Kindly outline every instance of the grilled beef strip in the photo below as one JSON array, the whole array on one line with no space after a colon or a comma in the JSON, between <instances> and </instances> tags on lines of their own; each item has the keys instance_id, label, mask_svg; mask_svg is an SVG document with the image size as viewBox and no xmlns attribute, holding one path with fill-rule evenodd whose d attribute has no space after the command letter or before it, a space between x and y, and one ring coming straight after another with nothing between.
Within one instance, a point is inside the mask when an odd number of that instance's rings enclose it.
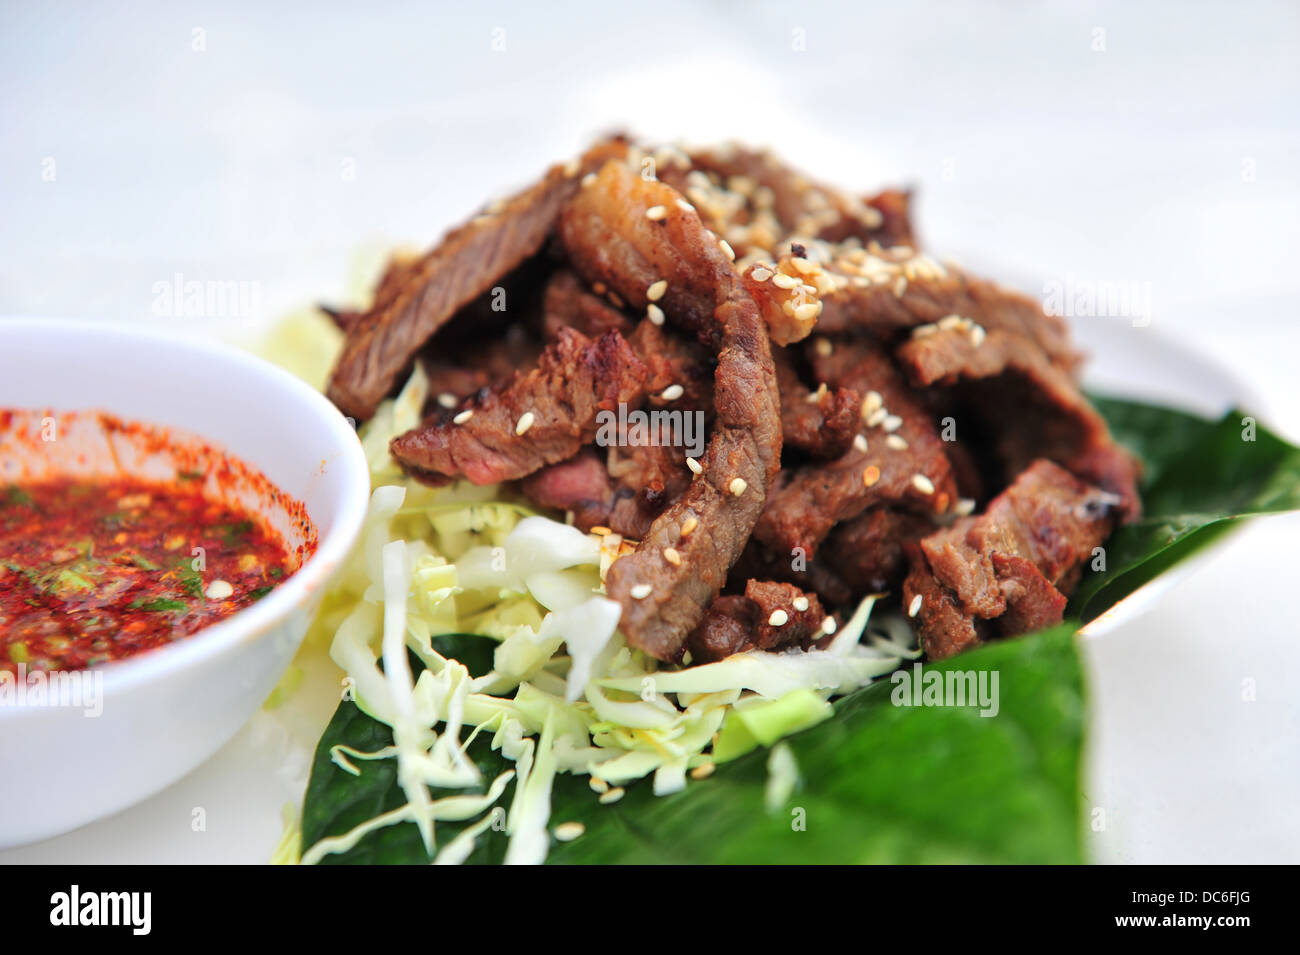
<instances>
[{"instance_id":1,"label":"grilled beef strip","mask_svg":"<svg viewBox=\"0 0 1300 955\"><path fill-rule=\"evenodd\" d=\"M596 337L612 329L628 337L633 331L634 323L624 312L587 288L575 273L568 269L558 269L546 283L543 301L543 336L548 341L555 340L561 327L572 327L590 337Z\"/></svg>"},{"instance_id":2,"label":"grilled beef strip","mask_svg":"<svg viewBox=\"0 0 1300 955\"><path fill-rule=\"evenodd\" d=\"M831 389L823 385L813 392L803 383L795 366L793 357L785 348L773 349L781 401L781 417L784 446L795 448L815 458L826 459L839 458L849 450L859 430L861 395L851 388Z\"/></svg>"},{"instance_id":3,"label":"grilled beef strip","mask_svg":"<svg viewBox=\"0 0 1300 955\"><path fill-rule=\"evenodd\" d=\"M614 411L619 404L637 405L644 396L650 372L616 330L593 340L568 327L542 353L538 366L526 374L518 373L506 386L483 389L454 409L440 408L417 428L391 440L390 453L412 476L440 475L446 477L462 476L479 485L520 478L548 465L568 459L596 436L598 411Z\"/></svg>"},{"instance_id":4,"label":"grilled beef strip","mask_svg":"<svg viewBox=\"0 0 1300 955\"><path fill-rule=\"evenodd\" d=\"M340 409L358 419L370 418L379 402L393 390L419 350L458 310L491 289L499 279L539 251L555 226L560 208L577 190L582 176L609 158L626 155L627 143L618 137L596 143L577 163L552 167L539 183L501 203L499 209L479 216L449 233L440 244L411 267L409 276L392 299L377 303L349 327L343 350L333 372L327 394Z\"/></svg>"},{"instance_id":5,"label":"grilled beef strip","mask_svg":"<svg viewBox=\"0 0 1300 955\"><path fill-rule=\"evenodd\" d=\"M874 240L886 247L902 245L915 249L920 248L911 217L912 190L886 189L866 199L867 204L881 214L882 222L879 228L873 231L868 240Z\"/></svg>"},{"instance_id":6,"label":"grilled beef strip","mask_svg":"<svg viewBox=\"0 0 1300 955\"><path fill-rule=\"evenodd\" d=\"M883 350L867 342L839 343L831 355L813 359L818 378L840 387L850 387L867 396L862 409L868 413L859 432L867 446L865 451L858 440L839 459L782 470L753 533L775 550L812 556L835 524L860 514L870 506L885 503L903 506L923 514L944 514L957 500L957 490L944 446L926 409L913 396Z\"/></svg>"},{"instance_id":7,"label":"grilled beef strip","mask_svg":"<svg viewBox=\"0 0 1300 955\"><path fill-rule=\"evenodd\" d=\"M1012 635L1061 622L1067 595L1077 581L1081 567L1111 532L1122 512L1120 497L1082 481L1049 460L1034 461L1015 481L991 502L984 514L962 519L908 547L910 570L903 586L903 603L909 610L920 596L915 622L926 651L933 659L943 658L978 644L991 635Z\"/></svg>"},{"instance_id":8,"label":"grilled beef strip","mask_svg":"<svg viewBox=\"0 0 1300 955\"><path fill-rule=\"evenodd\" d=\"M775 372L764 320L716 236L704 227L697 212L670 185L644 179L621 162L609 162L563 209L559 234L573 266L589 283L602 282L636 311L653 304L676 325L691 332L718 357L714 380L716 419L700 471L685 493L658 515L636 551L613 562L606 577L606 592L623 606L621 628L629 644L665 661L680 660L688 636L718 593L749 537L779 466L781 439ZM647 291L655 285L657 301L652 303ZM658 282L667 282L660 296Z\"/></svg>"},{"instance_id":9,"label":"grilled beef strip","mask_svg":"<svg viewBox=\"0 0 1300 955\"><path fill-rule=\"evenodd\" d=\"M605 460L592 448L583 448L577 455L565 461L547 466L521 479L520 490L538 506L563 510L572 514L574 525L586 533L597 527L605 527L616 533L632 539L640 539L648 530L654 518L662 508L661 504L647 500L636 487L617 482L608 472Z\"/></svg>"},{"instance_id":10,"label":"grilled beef strip","mask_svg":"<svg viewBox=\"0 0 1300 955\"><path fill-rule=\"evenodd\" d=\"M371 308L381 307L391 301L404 286L411 276L419 258L413 254L399 253L391 256L386 264L372 295ZM366 310L338 309L323 305L319 308L333 320L342 331L347 332L360 318L366 314Z\"/></svg>"},{"instance_id":11,"label":"grilled beef strip","mask_svg":"<svg viewBox=\"0 0 1300 955\"><path fill-rule=\"evenodd\" d=\"M687 644L692 663L704 663L715 662L751 647L759 612L757 605L743 594L718 596L712 603L694 630L688 635Z\"/></svg>"},{"instance_id":12,"label":"grilled beef strip","mask_svg":"<svg viewBox=\"0 0 1300 955\"><path fill-rule=\"evenodd\" d=\"M893 507L877 506L835 527L820 548L818 559L834 569L853 594L882 593L895 590L907 573L906 544L933 532L936 526L930 519Z\"/></svg>"},{"instance_id":13,"label":"grilled beef strip","mask_svg":"<svg viewBox=\"0 0 1300 955\"><path fill-rule=\"evenodd\" d=\"M857 197L816 181L779 160L772 152L729 144L720 148L690 150L691 172L686 174L686 196L706 213L710 226L730 241L735 239L737 251L742 255L751 248L773 250L790 236L841 238L855 236L866 242L883 226L883 214ZM668 175L681 175L670 167Z\"/></svg>"},{"instance_id":14,"label":"grilled beef strip","mask_svg":"<svg viewBox=\"0 0 1300 955\"><path fill-rule=\"evenodd\" d=\"M573 513L573 523L583 531L602 526L628 538L638 540L647 533L655 518L690 485L690 475L679 449L649 446L631 449L610 447L604 460L593 448L584 448L572 458L543 468L521 480L519 489L538 506L559 509Z\"/></svg>"},{"instance_id":15,"label":"grilled beef strip","mask_svg":"<svg viewBox=\"0 0 1300 955\"><path fill-rule=\"evenodd\" d=\"M607 471L618 486L636 489L637 495L648 511L656 513L686 490L691 482L692 474L685 462L685 455L680 447L665 445L651 445L635 446L623 445L610 447L607 451Z\"/></svg>"},{"instance_id":16,"label":"grilled beef strip","mask_svg":"<svg viewBox=\"0 0 1300 955\"><path fill-rule=\"evenodd\" d=\"M549 466L523 482L521 488L536 504L573 511L576 525L585 530L601 526L637 540L647 532L655 517L690 486L690 475L683 448L656 444L632 444L622 436L601 455L581 453L574 460ZM713 415L713 360L700 345L644 318L631 333L627 343L648 368L646 410L651 413L661 410L703 414L701 433ZM679 396L673 386L682 388Z\"/></svg>"},{"instance_id":17,"label":"grilled beef strip","mask_svg":"<svg viewBox=\"0 0 1300 955\"><path fill-rule=\"evenodd\" d=\"M726 595L718 597L709 608L700 623L690 635L687 644L693 662L713 662L749 649L776 650L794 646L808 647L823 635L821 628L826 615L816 594L809 594L788 583L759 580L748 580L744 595Z\"/></svg>"},{"instance_id":18,"label":"grilled beef strip","mask_svg":"<svg viewBox=\"0 0 1300 955\"><path fill-rule=\"evenodd\" d=\"M965 317L989 332L997 330L1021 334L1039 346L1053 364L1072 374L1082 358L1070 342L1068 328L1060 317L1047 314L1036 301L953 267L939 264L904 247L894 249L854 250L827 266L834 288L821 294L822 311L817 326L822 335L862 330L886 339L922 325L933 324L953 315Z\"/></svg>"},{"instance_id":19,"label":"grilled beef strip","mask_svg":"<svg viewBox=\"0 0 1300 955\"><path fill-rule=\"evenodd\" d=\"M794 585L783 582L751 580L746 585L745 596L759 607L759 615L754 634L755 643L759 649L770 650L805 644L822 635L820 629L826 615L816 594L806 593Z\"/></svg>"},{"instance_id":20,"label":"grilled beef strip","mask_svg":"<svg viewBox=\"0 0 1300 955\"><path fill-rule=\"evenodd\" d=\"M523 325L509 325L502 335L486 340L461 344L452 351L443 348L436 342L421 350L419 360L429 382L430 400L444 407L485 389L505 385L519 372L537 367L543 347ZM435 409L426 407L426 415Z\"/></svg>"},{"instance_id":21,"label":"grilled beef strip","mask_svg":"<svg viewBox=\"0 0 1300 955\"><path fill-rule=\"evenodd\" d=\"M1137 489L1139 469L1136 459L1113 441L1108 425L1067 373L1051 363L1035 343L1016 332L993 330L985 334L954 321L944 328L923 327L897 348L896 356L909 379L917 386L953 385L962 380L975 383L964 390L990 434L1008 477L1019 473L1038 456L1052 459L1080 477L1121 496L1126 517L1134 520L1141 510Z\"/></svg>"},{"instance_id":22,"label":"grilled beef strip","mask_svg":"<svg viewBox=\"0 0 1300 955\"><path fill-rule=\"evenodd\" d=\"M767 579L791 583L805 591L814 592L827 604L834 606L846 605L852 602L855 591L827 562L817 557L795 559L789 554L776 552L755 538L751 538L740 558L732 569L727 585L727 589L741 589L748 579Z\"/></svg>"}]
</instances>

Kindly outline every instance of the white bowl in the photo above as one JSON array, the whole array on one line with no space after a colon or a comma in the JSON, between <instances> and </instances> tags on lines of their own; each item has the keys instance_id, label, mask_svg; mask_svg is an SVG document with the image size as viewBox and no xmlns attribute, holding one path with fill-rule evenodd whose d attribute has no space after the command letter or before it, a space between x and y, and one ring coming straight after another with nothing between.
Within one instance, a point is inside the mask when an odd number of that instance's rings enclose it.
<instances>
[{"instance_id":1,"label":"white bowl","mask_svg":"<svg viewBox=\"0 0 1300 955\"><path fill-rule=\"evenodd\" d=\"M317 549L294 574L257 603L178 642L87 672L102 674L99 701L91 707L19 701L15 692L0 707L0 848L48 838L115 812L164 788L200 764L230 739L266 699L294 656L331 575L344 560L359 534L369 496L369 473L362 449L350 424L324 397L291 375L262 360L221 345L185 340L157 332L93 322L0 319L0 409L101 410L126 419L200 437L251 467L304 507L317 533ZM24 466L0 441L0 482L10 481ZM258 511L284 532L289 520L281 508L264 501ZM86 468L98 468L92 440ZM122 466L139 474L150 462Z\"/></svg>"}]
</instances>

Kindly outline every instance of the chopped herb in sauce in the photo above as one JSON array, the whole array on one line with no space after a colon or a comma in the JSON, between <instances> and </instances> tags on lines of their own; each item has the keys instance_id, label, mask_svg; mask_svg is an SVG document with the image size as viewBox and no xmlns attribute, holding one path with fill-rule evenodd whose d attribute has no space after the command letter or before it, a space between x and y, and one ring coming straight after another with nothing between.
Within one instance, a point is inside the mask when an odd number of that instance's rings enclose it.
<instances>
[{"instance_id":1,"label":"chopped herb in sauce","mask_svg":"<svg viewBox=\"0 0 1300 955\"><path fill-rule=\"evenodd\" d=\"M31 496L20 487L16 486L8 486L5 490L4 501L5 505L13 507L31 507L33 502Z\"/></svg>"},{"instance_id":2,"label":"chopped herb in sauce","mask_svg":"<svg viewBox=\"0 0 1300 955\"><path fill-rule=\"evenodd\" d=\"M175 483L165 485L133 480L97 482L63 481L0 487L0 670L15 670L20 663L31 669L75 669L116 660L180 639L258 600L294 570L281 538L245 511L207 497L201 485L181 475ZM216 580L230 584L230 596L209 600L204 590Z\"/></svg>"}]
</instances>

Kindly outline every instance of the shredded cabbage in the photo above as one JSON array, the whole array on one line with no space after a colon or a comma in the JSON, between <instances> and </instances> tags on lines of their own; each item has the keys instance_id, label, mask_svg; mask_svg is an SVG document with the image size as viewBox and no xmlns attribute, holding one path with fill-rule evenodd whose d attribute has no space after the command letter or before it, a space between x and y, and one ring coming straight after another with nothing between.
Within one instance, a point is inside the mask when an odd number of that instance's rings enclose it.
<instances>
[{"instance_id":1,"label":"shredded cabbage","mask_svg":"<svg viewBox=\"0 0 1300 955\"><path fill-rule=\"evenodd\" d=\"M783 801L798 780L792 757L779 741L830 716L830 700L893 670L914 652L905 631L868 632L873 597L864 601L825 650L741 653L719 662L684 669L666 666L627 646L618 630L620 607L604 595L603 576L622 543L614 534L600 538L539 514L501 487L426 487L405 478L386 452L391 437L415 425L428 394L428 381L418 369L395 399L384 402L361 432L375 487L360 542L325 597L309 636L344 672L359 708L392 728L393 745L369 754L338 746L330 757L347 772L358 772L350 760L395 759L406 804L300 851L304 864L350 848L369 833L400 822L414 822L431 857L439 864L463 863L488 828L505 826L508 863L541 863L548 852L552 784L558 772L588 775L598 793L648 777L657 796L684 790L692 773L761 746L771 746L769 800ZM473 677L460 662L437 653L432 638L446 633L476 633L496 640L491 672ZM484 784L465 748L480 735L514 765L482 792L434 799L430 790L472 790ZM439 821L471 822L443 845L438 842ZM276 857L295 855L299 847L288 834ZM408 663L408 650L426 665L416 677ZM511 779L516 782L509 809L499 804Z\"/></svg>"}]
</instances>

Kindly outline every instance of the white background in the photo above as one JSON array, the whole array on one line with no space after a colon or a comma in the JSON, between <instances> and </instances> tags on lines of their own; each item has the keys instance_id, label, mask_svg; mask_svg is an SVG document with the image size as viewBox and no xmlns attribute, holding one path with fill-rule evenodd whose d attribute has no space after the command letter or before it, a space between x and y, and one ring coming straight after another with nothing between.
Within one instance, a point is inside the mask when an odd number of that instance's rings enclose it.
<instances>
[{"instance_id":1,"label":"white background","mask_svg":"<svg viewBox=\"0 0 1300 955\"><path fill-rule=\"evenodd\" d=\"M1038 293L1047 281L1121 282L1152 293L1151 330L1176 337L1223 363L1252 387L1274 429L1300 438L1297 304L1300 300L1300 6L1262 3L966 4L857 3L276 5L171 3L112 9L84 4L5 5L0 23L0 312L183 322L151 316L154 283L184 279L258 282L263 319L314 300L339 298L350 285L359 254L403 241L425 245L488 198L523 182L605 129L623 127L649 138L706 141L734 137L769 145L823 179L864 191L892 182L916 185L924 244ZM1256 522L1170 591L1148 615L1088 644L1095 708L1088 800L1107 809L1108 830L1094 842L1098 859L1121 861L1300 861L1299 630L1294 618L1298 517ZM86 831L0 859L245 859L247 845L231 839L183 840L190 819L160 820L166 808L220 800L228 767L248 758L254 726L171 795ZM1243 679L1256 680L1258 701L1241 701ZM249 823L262 845L275 826Z\"/></svg>"}]
</instances>

